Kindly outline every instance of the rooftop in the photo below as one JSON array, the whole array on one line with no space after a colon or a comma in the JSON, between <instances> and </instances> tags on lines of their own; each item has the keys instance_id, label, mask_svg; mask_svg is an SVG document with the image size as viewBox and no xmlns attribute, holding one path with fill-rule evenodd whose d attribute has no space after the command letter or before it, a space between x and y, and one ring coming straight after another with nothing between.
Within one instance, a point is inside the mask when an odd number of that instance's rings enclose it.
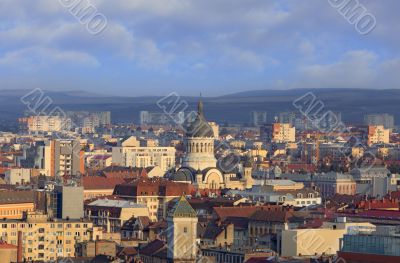
<instances>
[{"instance_id":1,"label":"rooftop","mask_svg":"<svg viewBox=\"0 0 400 263\"><path fill-rule=\"evenodd\" d=\"M91 206L99 206L108 207L127 208L146 208L146 206L142 204L138 204L131 201L123 200L117 200L103 199L99 199L95 201L94 201L89 204Z\"/></svg>"}]
</instances>

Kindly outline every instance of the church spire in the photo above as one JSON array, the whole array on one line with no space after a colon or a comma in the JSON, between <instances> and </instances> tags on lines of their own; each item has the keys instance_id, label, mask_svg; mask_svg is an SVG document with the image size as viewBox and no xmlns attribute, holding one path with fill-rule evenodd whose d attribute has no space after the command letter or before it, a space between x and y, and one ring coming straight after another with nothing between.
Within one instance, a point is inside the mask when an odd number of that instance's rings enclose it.
<instances>
[{"instance_id":1,"label":"church spire","mask_svg":"<svg viewBox=\"0 0 400 263\"><path fill-rule=\"evenodd\" d=\"M203 109L203 107L202 96L200 92L200 98L198 104L198 115L200 116L204 116Z\"/></svg>"}]
</instances>

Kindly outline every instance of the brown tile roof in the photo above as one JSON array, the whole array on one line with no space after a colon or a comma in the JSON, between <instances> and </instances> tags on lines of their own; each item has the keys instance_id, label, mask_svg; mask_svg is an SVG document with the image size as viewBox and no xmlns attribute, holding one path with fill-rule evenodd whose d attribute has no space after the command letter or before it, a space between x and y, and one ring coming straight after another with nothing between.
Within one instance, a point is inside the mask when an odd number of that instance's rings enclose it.
<instances>
[{"instance_id":1,"label":"brown tile roof","mask_svg":"<svg viewBox=\"0 0 400 263\"><path fill-rule=\"evenodd\" d=\"M138 254L138 252L136 248L134 247L124 247L118 254L119 257L124 256L134 256Z\"/></svg>"},{"instance_id":2,"label":"brown tile roof","mask_svg":"<svg viewBox=\"0 0 400 263\"><path fill-rule=\"evenodd\" d=\"M114 194L124 196L150 196L154 195L159 196L180 196L189 194L193 192L193 186L189 184L184 183L180 183L169 181L165 179L160 179L139 179L132 181L128 183L120 184L115 187Z\"/></svg>"},{"instance_id":3,"label":"brown tile roof","mask_svg":"<svg viewBox=\"0 0 400 263\"><path fill-rule=\"evenodd\" d=\"M86 177L82 177L82 183L85 190L104 189L114 189L116 185L120 184L125 183L125 178L121 177L117 178L109 178L97 176L84 176Z\"/></svg>"},{"instance_id":4,"label":"brown tile roof","mask_svg":"<svg viewBox=\"0 0 400 263\"><path fill-rule=\"evenodd\" d=\"M233 217L248 218L255 212L264 208L267 208L271 206L239 206L237 207L214 207L214 212L217 217L222 221L229 217Z\"/></svg>"},{"instance_id":5,"label":"brown tile roof","mask_svg":"<svg viewBox=\"0 0 400 263\"><path fill-rule=\"evenodd\" d=\"M308 213L299 211L300 212L296 212L291 208L289 208L277 206L273 206L265 208L255 211L250 217L250 221L255 221L278 222L283 223L290 222L304 222L304 219L307 217Z\"/></svg>"},{"instance_id":6,"label":"brown tile roof","mask_svg":"<svg viewBox=\"0 0 400 263\"><path fill-rule=\"evenodd\" d=\"M28 203L34 203L35 201L35 196L33 191L18 191L14 190L16 191L0 191L0 204L9 204Z\"/></svg>"},{"instance_id":7,"label":"brown tile roof","mask_svg":"<svg viewBox=\"0 0 400 263\"><path fill-rule=\"evenodd\" d=\"M166 246L165 242L157 239L149 243L139 251L139 253L144 255L151 256L163 250Z\"/></svg>"}]
</instances>

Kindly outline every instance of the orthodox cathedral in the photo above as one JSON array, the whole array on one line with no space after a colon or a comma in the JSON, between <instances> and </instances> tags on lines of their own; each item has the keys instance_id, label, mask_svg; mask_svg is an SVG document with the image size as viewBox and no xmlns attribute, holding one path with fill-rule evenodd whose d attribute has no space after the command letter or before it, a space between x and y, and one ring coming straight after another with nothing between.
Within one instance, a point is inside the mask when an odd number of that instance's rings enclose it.
<instances>
[{"instance_id":1,"label":"orthodox cathedral","mask_svg":"<svg viewBox=\"0 0 400 263\"><path fill-rule=\"evenodd\" d=\"M251 163L247 162L243 165L236 165L230 169L221 169L221 162L217 160L214 154L214 143L215 139L213 130L205 118L203 111L203 104L201 99L198 104L198 110L195 118L186 125L186 133L184 143L185 143L186 153L183 159L181 167L176 171L172 171L169 176L171 180L178 182L184 182L193 184L198 189L206 189L215 190L228 188L231 189L242 189L251 188L253 184ZM228 170L230 172L223 172Z\"/></svg>"}]
</instances>

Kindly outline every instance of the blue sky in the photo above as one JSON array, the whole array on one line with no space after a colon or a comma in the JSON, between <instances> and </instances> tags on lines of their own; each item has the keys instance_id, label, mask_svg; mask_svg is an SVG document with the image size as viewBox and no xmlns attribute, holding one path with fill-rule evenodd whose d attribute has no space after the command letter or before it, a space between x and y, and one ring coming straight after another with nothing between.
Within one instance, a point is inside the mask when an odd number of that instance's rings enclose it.
<instances>
[{"instance_id":1,"label":"blue sky","mask_svg":"<svg viewBox=\"0 0 400 263\"><path fill-rule=\"evenodd\" d=\"M400 21L398 13L400 0L358 0L376 19L376 28L367 35L362 35L326 0L171 0L83 0L83 4L89 3L108 19L105 31L95 35L89 33L84 23L80 23L62 3L76 0L0 0L0 89L22 89L41 88L49 90L78 90L123 96L162 95L175 91L183 95L198 95L201 91L206 97L257 89L327 88L399 88L400 78Z\"/></svg>"}]
</instances>

